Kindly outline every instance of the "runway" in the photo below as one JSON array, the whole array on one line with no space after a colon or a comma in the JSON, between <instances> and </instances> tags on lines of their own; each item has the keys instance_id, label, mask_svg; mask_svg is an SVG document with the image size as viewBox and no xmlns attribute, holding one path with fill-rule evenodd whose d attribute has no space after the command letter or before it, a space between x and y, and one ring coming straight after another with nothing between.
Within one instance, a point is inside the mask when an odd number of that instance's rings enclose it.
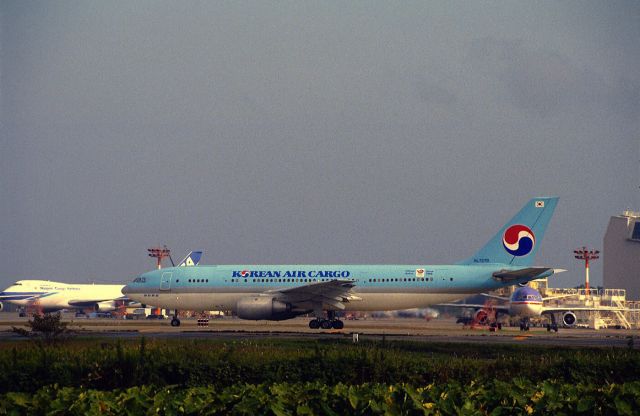
<instances>
[{"instance_id":1,"label":"runway","mask_svg":"<svg viewBox=\"0 0 640 416\"><path fill-rule=\"evenodd\" d=\"M532 328L527 332L521 332L517 327L504 327L501 331L491 332L486 328L464 329L452 319L438 319L427 322L421 319L382 319L346 320L344 330L312 330L308 328L308 318L298 318L281 322L265 321L247 321L228 317L210 320L207 327L198 326L196 319L182 319L182 326L175 328L170 326L169 320L131 320L100 318L96 319L77 318L72 314L64 314L64 320L69 323L69 329L84 337L107 337L133 338L142 336L151 338L240 339L290 338L301 339L353 339L353 334L358 334L359 341L374 340L403 340L425 342L446 342L463 343L541 345L573 347L627 347L640 348L640 330L603 329L599 330L576 328L561 328L558 333L547 332L545 328ZM16 313L0 313L0 341L25 339L10 331L12 326L24 326L28 318L18 318Z\"/></svg>"}]
</instances>

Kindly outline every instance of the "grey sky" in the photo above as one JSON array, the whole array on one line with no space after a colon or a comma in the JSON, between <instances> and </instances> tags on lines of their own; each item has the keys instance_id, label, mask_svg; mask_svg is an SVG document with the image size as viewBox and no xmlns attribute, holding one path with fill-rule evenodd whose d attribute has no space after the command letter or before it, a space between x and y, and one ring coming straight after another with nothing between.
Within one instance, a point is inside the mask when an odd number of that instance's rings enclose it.
<instances>
[{"instance_id":1,"label":"grey sky","mask_svg":"<svg viewBox=\"0 0 640 416\"><path fill-rule=\"evenodd\" d=\"M0 178L0 254L4 264L0 287L22 278L45 278L73 282L124 282L153 267L145 248L167 243L178 258L191 248L205 250L203 263L449 263L470 255L533 195L557 195L562 198L539 254L538 263L571 269L554 282L559 286L576 285L583 275L571 252L583 244L600 248L608 217L628 208L640 210L640 5L636 2L241 2L83 1L0 1ZM595 262L592 280L601 284L601 262Z\"/></svg>"}]
</instances>

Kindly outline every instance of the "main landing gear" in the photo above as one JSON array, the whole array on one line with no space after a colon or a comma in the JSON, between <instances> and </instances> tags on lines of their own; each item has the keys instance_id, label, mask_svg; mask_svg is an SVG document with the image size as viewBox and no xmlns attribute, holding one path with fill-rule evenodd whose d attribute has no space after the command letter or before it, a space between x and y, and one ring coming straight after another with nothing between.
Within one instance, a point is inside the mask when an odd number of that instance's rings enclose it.
<instances>
[{"instance_id":1,"label":"main landing gear","mask_svg":"<svg viewBox=\"0 0 640 416\"><path fill-rule=\"evenodd\" d=\"M331 320L327 319L314 319L309 322L309 328L314 329L319 329L317 328L326 329L343 329L344 325L343 321L336 319Z\"/></svg>"},{"instance_id":2,"label":"main landing gear","mask_svg":"<svg viewBox=\"0 0 640 416\"><path fill-rule=\"evenodd\" d=\"M322 318L318 318L314 319L309 322L309 328L314 329L319 329L319 328L327 330L330 329L344 329L344 322L340 320L335 317L335 311L327 311L327 319Z\"/></svg>"},{"instance_id":3,"label":"main landing gear","mask_svg":"<svg viewBox=\"0 0 640 416\"><path fill-rule=\"evenodd\" d=\"M530 327L529 321L528 318L523 318L520 323L520 331L529 331Z\"/></svg>"},{"instance_id":4,"label":"main landing gear","mask_svg":"<svg viewBox=\"0 0 640 416\"><path fill-rule=\"evenodd\" d=\"M555 319L555 315L551 313L552 314L549 314L551 318L551 324L547 324L546 327L547 331L550 332L553 330L554 331L557 333L558 331L558 327L557 323Z\"/></svg>"},{"instance_id":5,"label":"main landing gear","mask_svg":"<svg viewBox=\"0 0 640 416\"><path fill-rule=\"evenodd\" d=\"M171 325L172 327L176 327L180 326L180 321L178 318L178 311L177 308L174 312L174 315L171 321Z\"/></svg>"}]
</instances>

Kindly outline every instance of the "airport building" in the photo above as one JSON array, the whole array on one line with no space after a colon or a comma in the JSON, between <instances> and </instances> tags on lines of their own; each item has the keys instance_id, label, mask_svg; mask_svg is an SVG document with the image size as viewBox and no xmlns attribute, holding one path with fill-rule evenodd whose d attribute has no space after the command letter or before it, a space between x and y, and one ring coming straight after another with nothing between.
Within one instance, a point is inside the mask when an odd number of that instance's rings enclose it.
<instances>
[{"instance_id":1,"label":"airport building","mask_svg":"<svg viewBox=\"0 0 640 416\"><path fill-rule=\"evenodd\" d=\"M640 212L624 211L621 215L611 216L604 238L603 249L603 282L605 288L625 288L627 299L640 299Z\"/></svg>"}]
</instances>

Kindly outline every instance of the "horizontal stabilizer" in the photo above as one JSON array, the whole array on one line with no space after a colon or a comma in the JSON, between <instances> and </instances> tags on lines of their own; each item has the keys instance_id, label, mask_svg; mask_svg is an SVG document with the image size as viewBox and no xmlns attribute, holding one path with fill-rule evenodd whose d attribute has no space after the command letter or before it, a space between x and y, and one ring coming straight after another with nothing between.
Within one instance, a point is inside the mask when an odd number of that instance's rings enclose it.
<instances>
[{"instance_id":1,"label":"horizontal stabilizer","mask_svg":"<svg viewBox=\"0 0 640 416\"><path fill-rule=\"evenodd\" d=\"M532 280L540 278L548 277L556 273L556 269L545 267L528 267L523 269L513 270L503 270L493 273L493 277L497 280L505 282L527 279L528 278ZM563 269L557 269L557 272L564 271Z\"/></svg>"}]
</instances>

